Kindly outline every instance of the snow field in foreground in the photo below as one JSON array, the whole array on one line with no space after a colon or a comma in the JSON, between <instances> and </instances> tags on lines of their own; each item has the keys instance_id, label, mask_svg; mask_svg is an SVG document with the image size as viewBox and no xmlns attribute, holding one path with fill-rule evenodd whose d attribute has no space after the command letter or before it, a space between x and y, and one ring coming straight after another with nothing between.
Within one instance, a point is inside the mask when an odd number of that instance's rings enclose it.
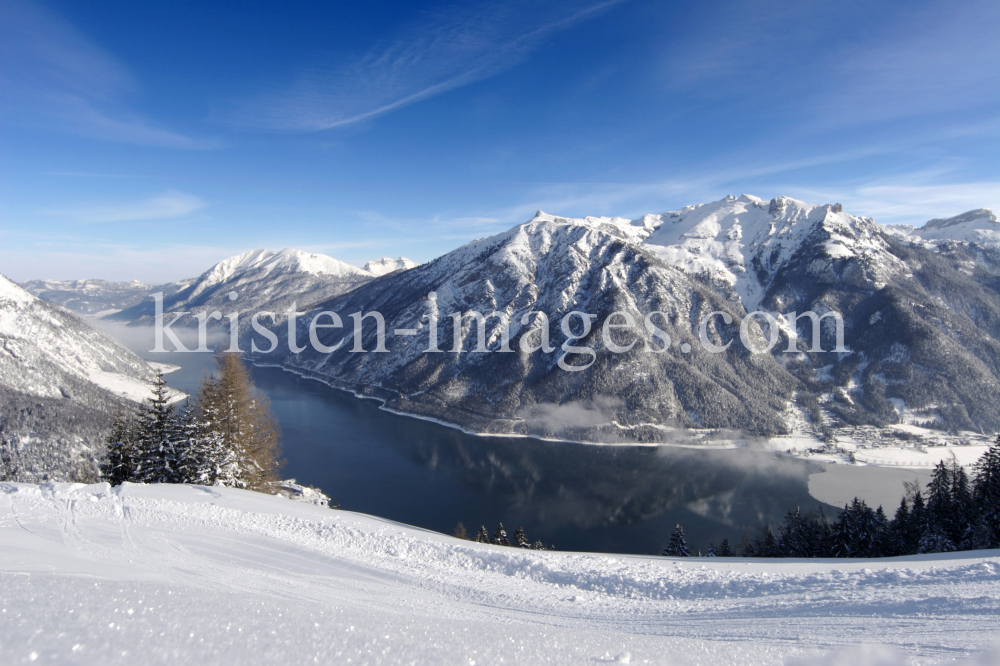
<instances>
[{"instance_id":1,"label":"snow field in foreground","mask_svg":"<svg viewBox=\"0 0 1000 666\"><path fill-rule=\"evenodd\" d=\"M997 653L978 654L994 642L1000 630L1000 551L874 560L796 560L686 559L527 551L472 543L369 516L325 509L273 496L216 487L150 485L2 484L0 493L0 663L465 663L487 663L852 664L952 663L968 658L983 664L1000 662Z\"/></svg>"}]
</instances>

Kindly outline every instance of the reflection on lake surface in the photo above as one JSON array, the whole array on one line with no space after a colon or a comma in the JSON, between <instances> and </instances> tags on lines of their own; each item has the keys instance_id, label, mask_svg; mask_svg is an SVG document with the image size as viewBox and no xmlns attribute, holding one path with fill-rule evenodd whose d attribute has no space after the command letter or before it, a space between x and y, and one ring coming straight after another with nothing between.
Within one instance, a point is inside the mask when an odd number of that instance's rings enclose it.
<instances>
[{"instance_id":1,"label":"reflection on lake surface","mask_svg":"<svg viewBox=\"0 0 1000 666\"><path fill-rule=\"evenodd\" d=\"M822 467L809 462L746 449L702 450L663 447L593 446L521 438L477 437L438 424L384 412L375 401L365 400L275 368L253 368L254 382L269 397L282 429L286 476L320 488L347 508L450 534L460 520L471 534L483 523L491 533L501 520L510 534L522 524L531 540L539 539L562 550L659 554L676 522L683 524L694 552L726 537L737 544L746 529L752 534L764 523L778 524L787 510L800 505L804 511L820 504L808 494L807 477ZM214 366L211 354L151 354L143 343L125 340L146 359L183 366L166 377L170 385L193 394L202 376ZM836 510L823 505L829 516Z\"/></svg>"},{"instance_id":2,"label":"reflection on lake surface","mask_svg":"<svg viewBox=\"0 0 1000 666\"><path fill-rule=\"evenodd\" d=\"M364 400L274 368L254 368L254 381L269 396L284 433L285 475L319 487L339 500L343 508L377 515L443 532L450 532L460 520L471 532L484 522L490 533L501 520L510 532L522 524L531 539L540 539L564 550L658 553L676 522L682 522L694 548L707 548L708 542L727 538L737 543L746 528L752 531L765 522L777 523L791 506L816 507L819 503L808 495L807 477L819 467L807 462L745 450L708 451L660 447L604 447L514 438L472 436L444 426L384 412L375 401Z\"/></svg>"}]
</instances>

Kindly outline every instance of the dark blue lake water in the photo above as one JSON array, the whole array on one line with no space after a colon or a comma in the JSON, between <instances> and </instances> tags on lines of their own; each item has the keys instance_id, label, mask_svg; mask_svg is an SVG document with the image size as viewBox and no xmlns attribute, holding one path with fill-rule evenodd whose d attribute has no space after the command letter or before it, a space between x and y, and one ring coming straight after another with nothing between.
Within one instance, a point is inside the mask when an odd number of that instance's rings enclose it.
<instances>
[{"instance_id":1,"label":"dark blue lake water","mask_svg":"<svg viewBox=\"0 0 1000 666\"><path fill-rule=\"evenodd\" d=\"M664 447L595 446L517 438L477 437L437 424L384 412L375 401L365 400L275 368L253 368L255 385L269 398L283 433L284 476L320 488L347 508L450 534L460 521L471 534L484 524L491 534L501 520L510 535L520 524L531 540L539 539L562 550L638 553L658 553L679 521L684 527L693 550L707 550L708 544L727 538L734 544L766 522L777 524L790 507L815 508L820 504L808 494L807 478L821 467L809 462L743 449L710 451ZM210 354L150 354L135 346L144 358L183 366L167 376L168 384L192 393L213 362ZM829 516L836 510L824 504Z\"/></svg>"}]
</instances>

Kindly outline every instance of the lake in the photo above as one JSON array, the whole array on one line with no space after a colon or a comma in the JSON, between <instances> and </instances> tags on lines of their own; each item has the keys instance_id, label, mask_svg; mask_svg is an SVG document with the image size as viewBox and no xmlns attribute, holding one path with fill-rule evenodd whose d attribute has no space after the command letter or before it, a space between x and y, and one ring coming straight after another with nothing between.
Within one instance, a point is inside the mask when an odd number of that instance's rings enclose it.
<instances>
[{"instance_id":1,"label":"lake","mask_svg":"<svg viewBox=\"0 0 1000 666\"><path fill-rule=\"evenodd\" d=\"M683 525L693 551L704 550L727 537L735 546L747 530L752 537L765 522L776 526L790 508L815 509L821 503L809 495L808 476L823 471L825 465L748 449L706 450L660 447L580 445L523 438L474 436L432 422L396 415L380 409L379 404L272 367L254 367L251 374L258 388L268 397L283 432L284 476L319 488L338 501L343 509L371 514L449 534L460 521L472 535L483 524L491 534L501 520L509 536L521 525L531 540L539 539L561 550L658 554L677 522ZM152 354L139 332L107 328L146 359L179 365L182 369L165 376L170 385L191 393L214 364L211 354ZM828 516L836 515L834 506L822 505Z\"/></svg>"}]
</instances>

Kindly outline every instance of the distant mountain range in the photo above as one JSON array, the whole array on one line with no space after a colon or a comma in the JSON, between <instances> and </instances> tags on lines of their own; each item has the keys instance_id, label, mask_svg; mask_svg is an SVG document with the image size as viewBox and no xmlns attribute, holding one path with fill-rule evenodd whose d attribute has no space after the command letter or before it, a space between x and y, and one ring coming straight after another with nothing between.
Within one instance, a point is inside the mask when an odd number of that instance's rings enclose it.
<instances>
[{"instance_id":1,"label":"distant mountain range","mask_svg":"<svg viewBox=\"0 0 1000 666\"><path fill-rule=\"evenodd\" d=\"M358 268L328 256L287 248L278 252L255 250L223 260L198 277L151 287L138 281L117 283L98 280L55 281L34 280L23 283L22 287L43 299L82 313L133 324L151 324L154 313L153 293L164 293L164 312L197 312L217 310L228 312L238 309L248 311L267 309L282 313L297 302L297 307L306 307L349 290L376 277L415 267L417 263L403 257L396 259L384 258L367 262L364 268ZM197 325L195 318L188 316L178 321L177 327ZM228 295L233 292L239 295L235 303Z\"/></svg>"},{"instance_id":2,"label":"distant mountain range","mask_svg":"<svg viewBox=\"0 0 1000 666\"><path fill-rule=\"evenodd\" d=\"M287 310L294 302L299 312L297 343L307 344L309 320L320 311L340 312L345 328L320 330L319 340L337 351L288 353L287 328L280 316L273 328L280 341L276 352L255 357L355 392L382 398L389 409L455 424L475 432L514 433L592 441L679 441L692 429L738 430L756 436L800 431L818 439L839 426L882 428L909 423L951 432L1000 430L1000 254L1000 226L990 210L977 210L920 227L888 226L845 212L839 204L812 205L786 197L765 200L745 195L635 219L596 217L572 219L542 213L504 233L468 244L424 265L382 258L359 269L327 257L288 250L277 253L256 251L225 260L195 280L180 282L164 302L168 312ZM779 316L773 328L761 315L748 320L744 333L758 350L774 335L777 341L768 353L752 353L740 340L740 322L756 309L773 314L841 312L847 351L834 352L836 327L831 317L821 322L821 352L811 351L812 325L807 318L791 324ZM380 311L386 320L388 353L355 353L350 313ZM612 333L622 345L637 342L627 353L612 352L601 326L614 311L628 313L636 328ZM467 318L455 334L449 314L498 312L487 326L486 353L472 353L479 345L476 322ZM521 340L539 341L537 311L548 313L551 353L522 351ZM134 324L151 321L152 301L129 304L111 317ZM581 329L579 316L567 335L560 322L572 310L597 315L590 332L574 342ZM82 303L86 288L39 284L68 303ZM564 355L563 344L591 348L593 362L580 372L566 372L559 362L580 365L592 359L586 354ZM717 312L704 329L705 342L722 345L735 340L723 353L709 353L702 342L701 322ZM437 353L429 353L429 315L437 316ZM361 341L367 351L375 348L374 329L369 320ZM511 353L502 353L499 322L509 327ZM798 336L797 351L787 353L791 335ZM650 316L662 335L643 324ZM241 336L254 334L243 320ZM667 334L670 348L659 352ZM79 302L67 297L75 288Z\"/></svg>"}]
</instances>

